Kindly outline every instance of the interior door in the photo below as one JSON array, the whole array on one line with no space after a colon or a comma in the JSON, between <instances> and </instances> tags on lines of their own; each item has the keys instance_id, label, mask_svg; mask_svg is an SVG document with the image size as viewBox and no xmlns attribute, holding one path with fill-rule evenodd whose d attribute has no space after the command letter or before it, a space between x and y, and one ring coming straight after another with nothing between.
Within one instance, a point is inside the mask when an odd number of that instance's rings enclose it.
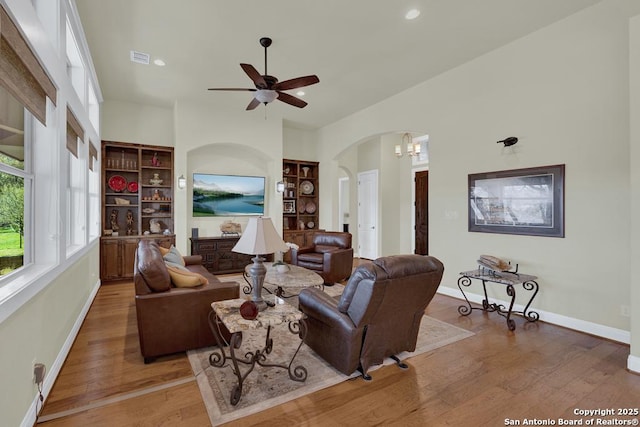
<instances>
[{"instance_id":1,"label":"interior door","mask_svg":"<svg viewBox=\"0 0 640 427\"><path fill-rule=\"evenodd\" d=\"M376 259L378 256L378 170L365 171L358 174L358 256L362 258Z\"/></svg>"},{"instance_id":2,"label":"interior door","mask_svg":"<svg viewBox=\"0 0 640 427\"><path fill-rule=\"evenodd\" d=\"M414 253L422 255L428 255L428 171L418 171L415 175L415 248Z\"/></svg>"}]
</instances>

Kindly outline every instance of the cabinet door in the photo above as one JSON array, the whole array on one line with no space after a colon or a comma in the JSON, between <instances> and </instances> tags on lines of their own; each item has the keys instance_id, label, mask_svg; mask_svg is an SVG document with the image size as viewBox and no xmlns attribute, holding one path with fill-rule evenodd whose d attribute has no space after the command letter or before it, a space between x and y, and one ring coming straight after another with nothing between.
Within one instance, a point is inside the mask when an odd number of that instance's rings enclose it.
<instances>
[{"instance_id":1,"label":"cabinet door","mask_svg":"<svg viewBox=\"0 0 640 427\"><path fill-rule=\"evenodd\" d=\"M119 250L119 244L118 240L115 239L111 240L101 240L101 278L104 280L118 279L120 273Z\"/></svg>"},{"instance_id":2,"label":"cabinet door","mask_svg":"<svg viewBox=\"0 0 640 427\"><path fill-rule=\"evenodd\" d=\"M121 241L121 278L133 278L134 273L134 269L135 255L138 242L138 239L126 239Z\"/></svg>"}]
</instances>

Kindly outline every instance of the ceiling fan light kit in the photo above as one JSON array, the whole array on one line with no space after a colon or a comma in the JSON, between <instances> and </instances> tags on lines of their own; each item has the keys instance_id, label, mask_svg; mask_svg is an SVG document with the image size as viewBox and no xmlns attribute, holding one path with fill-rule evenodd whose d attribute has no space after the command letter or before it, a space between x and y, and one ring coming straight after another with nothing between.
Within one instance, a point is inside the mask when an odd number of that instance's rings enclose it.
<instances>
[{"instance_id":1,"label":"ceiling fan light kit","mask_svg":"<svg viewBox=\"0 0 640 427\"><path fill-rule=\"evenodd\" d=\"M266 105L277 99L290 105L300 108L304 108L308 103L301 99L282 91L296 89L318 83L320 79L315 75L310 75L291 79L279 82L277 78L268 74L267 61L267 48L272 44L272 40L267 37L260 38L260 44L264 47L265 53L265 61L264 74L261 75L251 64L247 64L241 63L240 65L250 79L253 81L255 88L209 88L209 90L216 91L246 91L255 92L254 97L245 110L252 110L262 103Z\"/></svg>"}]
</instances>

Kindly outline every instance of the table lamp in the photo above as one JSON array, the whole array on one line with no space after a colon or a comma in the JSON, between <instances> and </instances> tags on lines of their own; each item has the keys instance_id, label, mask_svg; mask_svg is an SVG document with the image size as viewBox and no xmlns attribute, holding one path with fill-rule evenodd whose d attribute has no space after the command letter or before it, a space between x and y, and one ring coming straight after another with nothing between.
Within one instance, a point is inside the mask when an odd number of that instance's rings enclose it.
<instances>
[{"instance_id":1,"label":"table lamp","mask_svg":"<svg viewBox=\"0 0 640 427\"><path fill-rule=\"evenodd\" d=\"M263 264L264 259L260 255L272 254L277 251L281 251L285 252L288 248L275 229L274 225L269 217L252 217L249 220L244 232L232 250L232 251L245 254L256 255L252 259L253 263L249 271L252 282L252 291L250 300L254 302L260 311L264 310L267 306L262 297L262 289L264 280L266 273L266 268Z\"/></svg>"}]
</instances>

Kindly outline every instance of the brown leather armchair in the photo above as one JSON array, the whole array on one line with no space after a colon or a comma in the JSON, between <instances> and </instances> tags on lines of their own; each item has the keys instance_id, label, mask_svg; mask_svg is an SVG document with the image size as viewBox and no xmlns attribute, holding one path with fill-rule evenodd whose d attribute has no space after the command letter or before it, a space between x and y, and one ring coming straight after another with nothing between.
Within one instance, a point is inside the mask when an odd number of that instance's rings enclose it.
<instances>
[{"instance_id":1,"label":"brown leather armchair","mask_svg":"<svg viewBox=\"0 0 640 427\"><path fill-rule=\"evenodd\" d=\"M353 266L353 260L352 235L347 232L330 232L324 231L314 233L312 246L295 249L291 249L291 264L306 268L315 272L323 277L325 284L331 284L348 278L351 274Z\"/></svg>"},{"instance_id":2,"label":"brown leather armchair","mask_svg":"<svg viewBox=\"0 0 640 427\"><path fill-rule=\"evenodd\" d=\"M306 288L299 294L299 309L306 314L307 333L304 342L319 355L338 370L347 375L358 369L366 381L372 378L366 373L371 366L381 364L386 357L392 357L402 369L407 367L395 356L404 351L414 351L422 317L427 306L434 296L442 278L444 265L434 257L418 255L397 255L379 258L371 263L360 265L353 273L340 299L334 299L318 288Z\"/></svg>"}]
</instances>

